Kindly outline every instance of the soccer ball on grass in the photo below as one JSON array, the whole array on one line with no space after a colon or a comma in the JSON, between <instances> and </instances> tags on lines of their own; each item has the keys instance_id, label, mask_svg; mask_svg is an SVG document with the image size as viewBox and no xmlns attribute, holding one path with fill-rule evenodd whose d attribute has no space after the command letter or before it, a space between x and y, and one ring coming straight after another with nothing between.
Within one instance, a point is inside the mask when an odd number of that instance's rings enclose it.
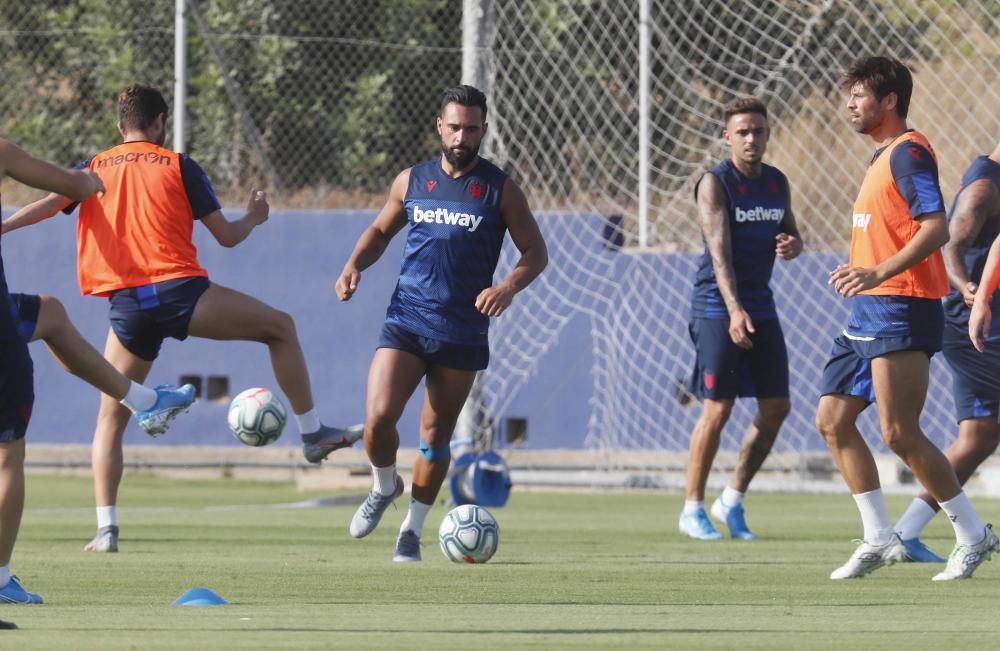
<instances>
[{"instance_id":1,"label":"soccer ball on grass","mask_svg":"<svg viewBox=\"0 0 1000 651\"><path fill-rule=\"evenodd\" d=\"M439 542L443 553L450 560L457 563L485 563L494 555L499 542L499 525L490 513L485 508L472 504L465 504L452 509L444 518L439 529Z\"/></svg>"}]
</instances>

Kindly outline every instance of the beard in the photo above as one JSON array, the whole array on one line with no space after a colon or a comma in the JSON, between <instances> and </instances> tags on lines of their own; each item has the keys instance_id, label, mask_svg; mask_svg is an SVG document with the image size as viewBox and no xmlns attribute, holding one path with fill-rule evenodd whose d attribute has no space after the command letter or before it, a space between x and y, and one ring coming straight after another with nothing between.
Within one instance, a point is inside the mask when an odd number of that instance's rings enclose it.
<instances>
[{"instance_id":1,"label":"beard","mask_svg":"<svg viewBox=\"0 0 1000 651\"><path fill-rule=\"evenodd\" d=\"M454 148L450 147L442 146L442 151L445 158L450 165L457 170L465 169L475 158L478 154L479 150L478 144L475 148L461 147Z\"/></svg>"}]
</instances>

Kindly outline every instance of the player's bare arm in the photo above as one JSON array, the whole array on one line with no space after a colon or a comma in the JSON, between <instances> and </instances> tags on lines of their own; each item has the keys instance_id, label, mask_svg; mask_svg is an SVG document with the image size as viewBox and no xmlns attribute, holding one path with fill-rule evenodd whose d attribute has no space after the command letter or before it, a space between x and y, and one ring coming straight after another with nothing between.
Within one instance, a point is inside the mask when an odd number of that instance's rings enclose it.
<instances>
[{"instance_id":1,"label":"player's bare arm","mask_svg":"<svg viewBox=\"0 0 1000 651\"><path fill-rule=\"evenodd\" d=\"M990 300L1000 283L1000 237L993 241L982 273L980 286L982 290L975 293L969 320L969 336L975 348L982 353L985 349L985 344L991 328L992 316L990 306Z\"/></svg>"},{"instance_id":2,"label":"player's bare arm","mask_svg":"<svg viewBox=\"0 0 1000 651\"><path fill-rule=\"evenodd\" d=\"M78 170L64 169L33 157L9 141L0 139L0 176L6 175L26 185L61 194L77 200L81 200L97 192L104 192L104 187L99 177L89 170Z\"/></svg>"},{"instance_id":3,"label":"player's bare arm","mask_svg":"<svg viewBox=\"0 0 1000 651\"><path fill-rule=\"evenodd\" d=\"M229 221L221 210L217 210L203 217L201 221L209 230L220 245L227 248L234 247L247 238L254 228L267 221L269 214L269 205L267 201L266 192L253 189L249 198L245 215L237 220Z\"/></svg>"},{"instance_id":4,"label":"player's bare arm","mask_svg":"<svg viewBox=\"0 0 1000 651\"><path fill-rule=\"evenodd\" d=\"M921 227L911 240L901 249L874 268L851 267L846 264L841 264L830 273L829 284L833 284L837 293L845 297L852 297L862 291L874 288L896 275L920 262L949 241L948 223L944 212L939 211L922 215L916 219Z\"/></svg>"},{"instance_id":5,"label":"player's bare arm","mask_svg":"<svg viewBox=\"0 0 1000 651\"><path fill-rule=\"evenodd\" d=\"M975 241L987 219L998 211L997 207L1000 202L1000 194L994 184L986 180L979 180L964 188L959 197L949 224L950 240L943 250L943 256L950 284L962 294L965 304L971 307L978 284L971 281L965 262L965 255Z\"/></svg>"},{"instance_id":6,"label":"player's bare arm","mask_svg":"<svg viewBox=\"0 0 1000 651\"><path fill-rule=\"evenodd\" d=\"M397 176L390 187L386 203L374 220L360 236L352 253L335 284L336 293L341 301L347 301L352 297L360 281L361 273L379 259L392 239L407 223L407 217L403 203L409 182L410 170L406 169Z\"/></svg>"},{"instance_id":7,"label":"player's bare arm","mask_svg":"<svg viewBox=\"0 0 1000 651\"><path fill-rule=\"evenodd\" d=\"M52 193L41 199L25 206L17 211L2 224L2 233L6 234L17 229L33 225L57 215L61 211L74 203L74 200L57 193Z\"/></svg>"},{"instance_id":8,"label":"player's bare arm","mask_svg":"<svg viewBox=\"0 0 1000 651\"><path fill-rule=\"evenodd\" d=\"M732 261L731 236L728 219L728 200L722 185L712 173L706 173L698 185L697 198L700 225L711 257L718 288L727 308L730 318L729 334L733 343L742 348L749 349L753 346L748 335L755 331L751 318L739 301L735 276Z\"/></svg>"},{"instance_id":9,"label":"player's bare arm","mask_svg":"<svg viewBox=\"0 0 1000 651\"><path fill-rule=\"evenodd\" d=\"M503 313L511 303L515 294L530 284L547 266L548 258L546 245L521 189L511 179L505 181L500 207L501 214L513 242L520 252L521 256L511 273L501 282L480 292L475 303L477 309L484 315L495 317Z\"/></svg>"},{"instance_id":10,"label":"player's bare arm","mask_svg":"<svg viewBox=\"0 0 1000 651\"><path fill-rule=\"evenodd\" d=\"M781 224L781 231L776 237L776 253L777 257L783 260L791 260L797 257L803 251L803 243L797 225L792 208L790 188L786 187L786 201L787 209Z\"/></svg>"}]
</instances>

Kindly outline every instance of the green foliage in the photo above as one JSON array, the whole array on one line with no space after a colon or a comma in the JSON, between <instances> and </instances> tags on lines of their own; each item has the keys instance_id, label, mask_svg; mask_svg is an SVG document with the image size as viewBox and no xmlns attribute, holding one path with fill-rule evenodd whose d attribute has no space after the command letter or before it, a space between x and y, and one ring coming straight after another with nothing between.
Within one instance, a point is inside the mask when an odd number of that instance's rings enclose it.
<instances>
[{"instance_id":1,"label":"green foliage","mask_svg":"<svg viewBox=\"0 0 1000 651\"><path fill-rule=\"evenodd\" d=\"M382 191L397 171L436 151L426 146L441 89L460 79L461 0L411 0L360 2L317 0L195 0L188 21L188 55L187 148L222 190L264 179L292 190L313 185ZM136 81L160 87L172 107L174 3L160 0L0 0L0 46L0 56L5 62L4 97L0 99L0 132L38 155L69 164L116 143L116 96L123 87ZM204 17L204 26L195 19L194 10Z\"/></svg>"}]
</instances>

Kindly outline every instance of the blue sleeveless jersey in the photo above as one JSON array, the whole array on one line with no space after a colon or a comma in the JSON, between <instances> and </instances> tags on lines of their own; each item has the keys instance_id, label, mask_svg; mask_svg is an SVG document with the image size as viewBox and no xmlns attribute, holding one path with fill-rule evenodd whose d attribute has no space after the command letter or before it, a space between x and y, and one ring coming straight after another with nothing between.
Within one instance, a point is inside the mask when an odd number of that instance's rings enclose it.
<instances>
[{"instance_id":1,"label":"blue sleeveless jersey","mask_svg":"<svg viewBox=\"0 0 1000 651\"><path fill-rule=\"evenodd\" d=\"M979 284L989 251L994 240L1000 233L1000 215L993 215L983 225L977 237L965 254L965 264L970 279ZM953 217L962 190L974 182L985 179L990 181L1000 190L1000 164L985 156L979 156L970 166L963 175L960 188L953 202L951 212ZM963 331L967 330L970 308L965 305L961 293L953 289L943 300L946 323L949 327L957 328ZM991 301L991 310L994 316L991 326L990 338L1000 336L1000 318L997 318L997 310L1000 306L1000 299L995 295Z\"/></svg>"},{"instance_id":2,"label":"blue sleeveless jersey","mask_svg":"<svg viewBox=\"0 0 1000 651\"><path fill-rule=\"evenodd\" d=\"M491 286L506 230L500 211L501 198L506 176L498 167L481 158L471 171L457 179L446 175L438 158L413 166L404 202L409 224L399 279L388 308L386 320L420 336L452 343L468 345L483 345L488 343L489 318L476 310L475 301L481 291Z\"/></svg>"},{"instance_id":3,"label":"blue sleeveless jersey","mask_svg":"<svg viewBox=\"0 0 1000 651\"><path fill-rule=\"evenodd\" d=\"M727 195L732 261L739 300L752 319L759 320L778 318L769 283L776 254L776 237L781 231L781 224L788 209L788 182L783 173L775 167L763 164L760 178L752 179L742 174L729 158L708 171L720 181ZM718 287L707 242L695 278L692 302L692 316L697 318L728 319L729 315Z\"/></svg>"}]
</instances>

